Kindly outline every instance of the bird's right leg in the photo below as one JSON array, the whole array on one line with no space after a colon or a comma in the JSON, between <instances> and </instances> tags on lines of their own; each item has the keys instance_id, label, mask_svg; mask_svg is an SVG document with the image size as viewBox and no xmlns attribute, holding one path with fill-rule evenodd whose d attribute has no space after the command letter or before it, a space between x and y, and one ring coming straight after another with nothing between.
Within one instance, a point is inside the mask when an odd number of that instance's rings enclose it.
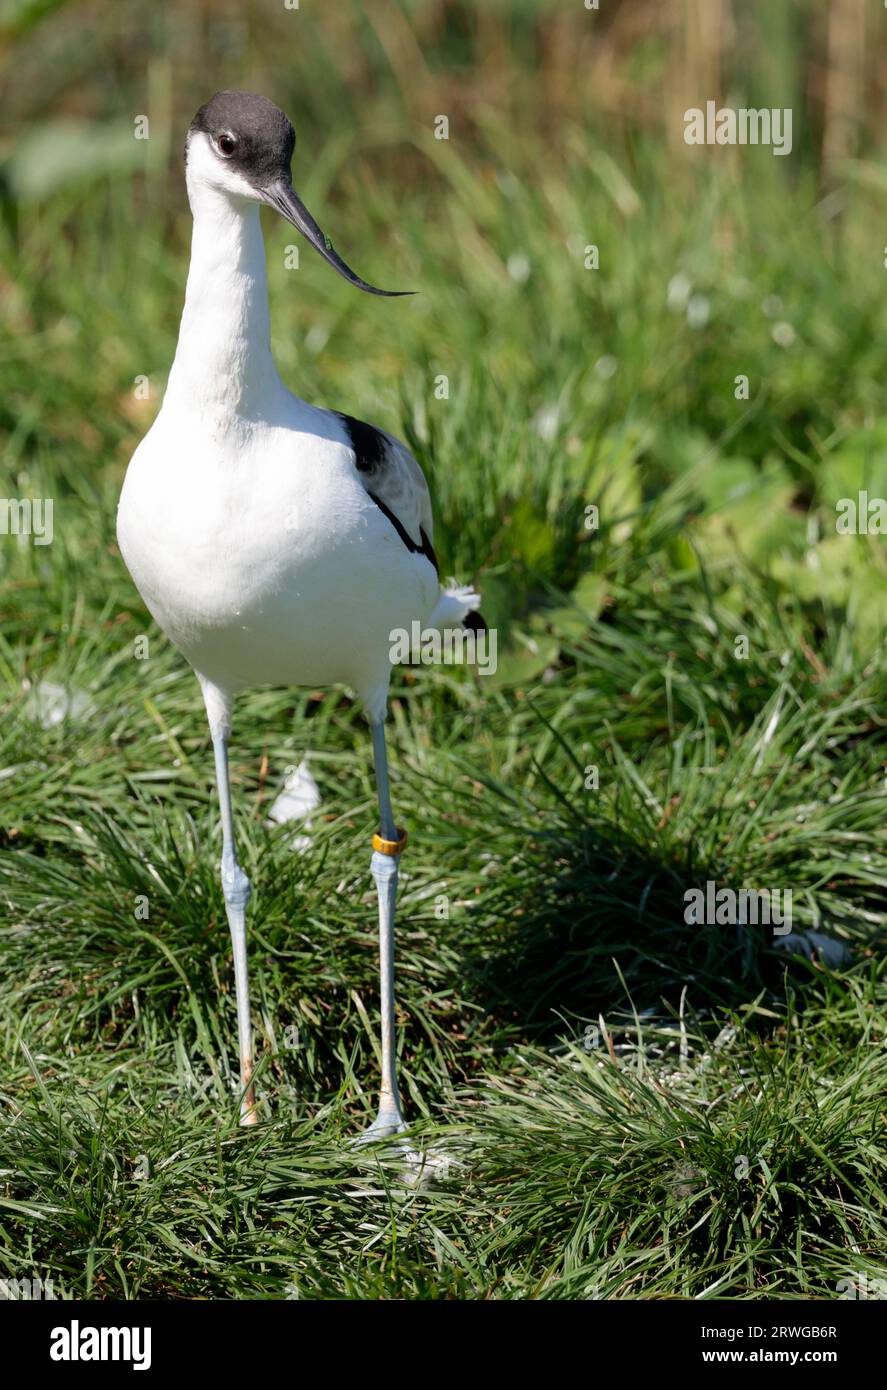
<instances>
[{"instance_id":1,"label":"bird's right leg","mask_svg":"<svg viewBox=\"0 0 887 1390\"><path fill-rule=\"evenodd\" d=\"M396 1026L394 980L394 939L398 868L398 857L406 842L406 836L396 828L391 807L386 749L383 723L378 721L371 724L380 815L380 833L374 837L374 851L371 862L371 871L376 883L379 911L382 1082L377 1117L361 1137L361 1143L402 1133L407 1127L402 1113L396 1070Z\"/></svg>"},{"instance_id":2,"label":"bird's right leg","mask_svg":"<svg viewBox=\"0 0 887 1390\"><path fill-rule=\"evenodd\" d=\"M241 1085L240 1122L245 1126L258 1121L252 1080L253 1058L246 933L246 910L251 892L250 882L238 864L235 847L228 763L228 741L230 733L230 702L217 688L201 678L212 738L223 834L221 880L232 943L235 980Z\"/></svg>"}]
</instances>

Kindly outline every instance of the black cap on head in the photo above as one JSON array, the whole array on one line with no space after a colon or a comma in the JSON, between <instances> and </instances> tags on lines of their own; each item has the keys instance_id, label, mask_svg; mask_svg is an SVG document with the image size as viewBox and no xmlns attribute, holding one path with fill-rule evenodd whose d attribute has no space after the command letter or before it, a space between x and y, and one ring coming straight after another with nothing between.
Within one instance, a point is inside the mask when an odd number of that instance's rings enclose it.
<instances>
[{"instance_id":1,"label":"black cap on head","mask_svg":"<svg viewBox=\"0 0 887 1390\"><path fill-rule=\"evenodd\" d=\"M188 134L200 132L209 138L216 156L249 184L257 200L272 206L290 223L297 228L328 262L351 284L373 295L394 296L405 292L391 292L376 288L358 276L336 251L292 187L290 166L296 138L292 124L281 110L262 95L237 91L223 91L216 94L196 113Z\"/></svg>"},{"instance_id":2,"label":"black cap on head","mask_svg":"<svg viewBox=\"0 0 887 1390\"><path fill-rule=\"evenodd\" d=\"M232 167L256 187L264 187L283 177L289 177L291 159L296 139L294 128L284 113L266 98L260 95L241 91L222 91L214 95L196 114L190 126L190 132L200 131L208 135L218 151Z\"/></svg>"}]
</instances>

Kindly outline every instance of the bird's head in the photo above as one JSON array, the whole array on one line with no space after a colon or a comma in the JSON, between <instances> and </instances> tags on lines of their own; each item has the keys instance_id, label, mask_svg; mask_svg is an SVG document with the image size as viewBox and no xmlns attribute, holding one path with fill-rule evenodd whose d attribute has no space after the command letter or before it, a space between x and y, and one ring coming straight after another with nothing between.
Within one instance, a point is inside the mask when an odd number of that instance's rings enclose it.
<instances>
[{"instance_id":1,"label":"bird's head","mask_svg":"<svg viewBox=\"0 0 887 1390\"><path fill-rule=\"evenodd\" d=\"M291 162L296 140L295 130L283 111L261 95L237 91L223 91L215 94L196 114L188 131L185 153L187 180L193 206L204 188L226 197L231 203L256 202L272 206L299 231L349 283L369 293L391 297L410 292L394 292L377 289L358 276L336 251L292 187Z\"/></svg>"}]
</instances>

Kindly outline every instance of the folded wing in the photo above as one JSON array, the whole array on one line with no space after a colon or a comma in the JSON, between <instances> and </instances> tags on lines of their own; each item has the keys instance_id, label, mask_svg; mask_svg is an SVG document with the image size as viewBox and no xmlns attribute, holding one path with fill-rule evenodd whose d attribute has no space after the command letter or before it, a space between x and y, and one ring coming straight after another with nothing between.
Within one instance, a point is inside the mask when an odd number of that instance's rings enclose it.
<instances>
[{"instance_id":1,"label":"folded wing","mask_svg":"<svg viewBox=\"0 0 887 1390\"><path fill-rule=\"evenodd\" d=\"M387 518L408 550L425 556L439 573L433 545L433 524L430 496L425 478L419 465L404 445L385 431L348 415L337 412L355 456L356 467L367 493Z\"/></svg>"}]
</instances>

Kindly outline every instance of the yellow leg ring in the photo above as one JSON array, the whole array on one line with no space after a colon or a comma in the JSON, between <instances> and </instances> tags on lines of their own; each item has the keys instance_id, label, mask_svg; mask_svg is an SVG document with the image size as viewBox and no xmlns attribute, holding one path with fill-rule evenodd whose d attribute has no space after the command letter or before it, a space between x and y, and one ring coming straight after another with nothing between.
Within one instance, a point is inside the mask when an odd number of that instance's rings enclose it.
<instances>
[{"instance_id":1,"label":"yellow leg ring","mask_svg":"<svg viewBox=\"0 0 887 1390\"><path fill-rule=\"evenodd\" d=\"M398 828L399 838L395 840L385 839L379 832L373 834L372 845L374 850L390 857L396 857L403 851L407 843L408 836L405 830Z\"/></svg>"}]
</instances>

